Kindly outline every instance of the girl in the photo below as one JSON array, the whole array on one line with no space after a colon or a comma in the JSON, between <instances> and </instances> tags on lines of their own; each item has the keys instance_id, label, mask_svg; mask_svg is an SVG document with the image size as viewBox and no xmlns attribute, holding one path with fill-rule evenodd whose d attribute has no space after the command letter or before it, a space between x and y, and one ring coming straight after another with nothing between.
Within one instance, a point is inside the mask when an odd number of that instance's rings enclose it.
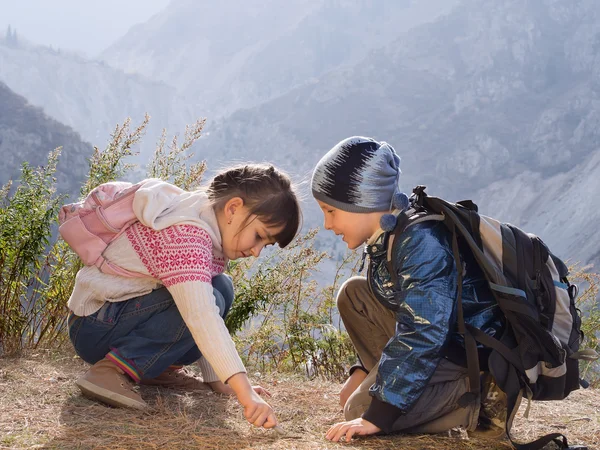
<instances>
[{"instance_id":1,"label":"girl","mask_svg":"<svg viewBox=\"0 0 600 450\"><path fill-rule=\"evenodd\" d=\"M464 345L456 330L457 273L451 245L450 234L442 222L426 221L409 226L399 237L392 256L398 277L398 286L393 286L386 264L385 236L379 224L383 216L392 212L392 200L398 192L400 158L389 144L362 137L353 137L341 141L321 159L314 170L311 186L313 195L324 213L324 227L343 237L348 247L354 249L366 243L366 251L369 258L368 277L354 277L346 281L339 290L337 302L341 317L361 362L353 368L340 394L340 400L346 420L331 427L325 437L336 442L345 436L346 442L354 435L397 432L436 433L460 426L473 431L479 422L490 427L504 424L505 410L500 392L493 393L491 402L484 401L481 415L479 402L468 402L461 397L469 391L467 371L461 364L460 356L464 355ZM466 252L461 259L465 264L462 291L465 321L493 336L502 330L501 314L479 268ZM488 379L486 390L493 390L493 381ZM504 431L498 426L492 433Z\"/></svg>"},{"instance_id":2,"label":"girl","mask_svg":"<svg viewBox=\"0 0 600 450\"><path fill-rule=\"evenodd\" d=\"M186 389L202 389L207 385L217 392L235 394L243 407L246 419L257 427L275 428L277 421L272 409L259 395L267 392L260 387L250 385L245 369L224 323L225 318L234 298L231 278L223 273L228 261L251 256L258 257L265 246L277 243L283 248L293 240L299 228L301 217L298 201L288 176L269 165L246 165L222 172L214 178L206 191L187 192L161 180L149 179L134 193L133 210L139 220L108 246L103 255L107 260L124 269L146 275L136 279L102 273L94 266L87 266L78 271L74 289L68 303L70 311L69 335L78 355L93 366L76 382L84 395L115 406L145 409L146 403L133 388L135 383ZM185 371L182 367L198 361L203 381Z\"/></svg>"}]
</instances>

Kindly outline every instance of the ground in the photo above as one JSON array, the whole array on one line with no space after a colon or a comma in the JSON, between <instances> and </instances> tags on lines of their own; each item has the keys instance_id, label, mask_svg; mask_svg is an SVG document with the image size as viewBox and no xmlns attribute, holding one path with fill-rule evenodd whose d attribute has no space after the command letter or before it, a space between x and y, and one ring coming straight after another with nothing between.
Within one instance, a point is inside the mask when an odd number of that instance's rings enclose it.
<instances>
[{"instance_id":1,"label":"ground","mask_svg":"<svg viewBox=\"0 0 600 450\"><path fill-rule=\"evenodd\" d=\"M251 374L252 381L270 390L272 394L271 403L286 434L281 436L274 432L255 428L247 424L235 399L208 392L188 394L153 388L143 387L142 394L151 406L150 410L142 412L110 408L82 397L73 381L86 370L86 364L71 354L63 352L37 351L20 357L0 359L0 449L46 448L51 449L271 449L423 449L489 449L507 450L511 448L507 441L492 441L469 439L459 431L449 436L413 436L401 435L353 439L350 443L333 443L323 439L328 427L343 418L336 397L341 384L320 380L307 381L295 376L276 374ZM591 449L600 449L600 390L587 389L574 392L565 402L533 402L528 420L522 417L526 405L521 407L514 426L514 438L526 441L546 433L558 431L568 436L570 444L585 443Z\"/></svg>"}]
</instances>

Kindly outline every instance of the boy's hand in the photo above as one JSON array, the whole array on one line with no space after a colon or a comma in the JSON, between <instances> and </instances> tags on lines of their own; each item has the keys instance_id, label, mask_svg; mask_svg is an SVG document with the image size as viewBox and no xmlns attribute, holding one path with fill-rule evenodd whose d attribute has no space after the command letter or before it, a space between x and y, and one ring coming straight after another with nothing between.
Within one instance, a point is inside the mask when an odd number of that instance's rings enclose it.
<instances>
[{"instance_id":1,"label":"boy's hand","mask_svg":"<svg viewBox=\"0 0 600 450\"><path fill-rule=\"evenodd\" d=\"M345 382L339 393L340 401L340 405L343 409L348 399L351 395L357 389L367 376L367 373L360 369L356 369Z\"/></svg>"},{"instance_id":2,"label":"boy's hand","mask_svg":"<svg viewBox=\"0 0 600 450\"><path fill-rule=\"evenodd\" d=\"M333 425L326 434L326 439L337 442L345 435L345 442L349 442L354 435L372 435L382 430L377 426L362 418L358 418L351 421L343 422Z\"/></svg>"}]
</instances>

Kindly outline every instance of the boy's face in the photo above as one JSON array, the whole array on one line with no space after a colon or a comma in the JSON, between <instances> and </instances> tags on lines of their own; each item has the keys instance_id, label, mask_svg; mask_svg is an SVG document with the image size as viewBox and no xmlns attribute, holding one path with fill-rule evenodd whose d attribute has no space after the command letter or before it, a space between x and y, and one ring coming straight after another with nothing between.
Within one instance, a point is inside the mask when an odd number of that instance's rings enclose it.
<instances>
[{"instance_id":1,"label":"boy's face","mask_svg":"<svg viewBox=\"0 0 600 450\"><path fill-rule=\"evenodd\" d=\"M336 208L321 201L317 201L324 215L324 228L332 231L337 235L342 235L349 249L355 249L366 242L375 232L379 227L379 221L384 212L368 213L359 213L349 212Z\"/></svg>"}]
</instances>

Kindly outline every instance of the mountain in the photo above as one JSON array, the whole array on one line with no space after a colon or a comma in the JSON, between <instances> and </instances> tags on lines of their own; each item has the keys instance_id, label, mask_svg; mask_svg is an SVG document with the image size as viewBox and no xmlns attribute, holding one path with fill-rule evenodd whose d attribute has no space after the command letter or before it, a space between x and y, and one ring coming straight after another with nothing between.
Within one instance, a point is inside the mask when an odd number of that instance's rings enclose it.
<instances>
[{"instance_id":1,"label":"mountain","mask_svg":"<svg viewBox=\"0 0 600 450\"><path fill-rule=\"evenodd\" d=\"M82 141L79 135L70 128L49 117L40 109L29 104L26 99L13 92L4 84L0 82L0 165L0 185L4 185L10 179L19 180L21 164L26 161L33 166L43 165L47 160L48 153L58 147L62 147L61 156L58 163L56 175L58 192L71 194L71 198L78 198L79 190L88 172L88 158L92 156L93 149L91 145Z\"/></svg>"},{"instance_id":2,"label":"mountain","mask_svg":"<svg viewBox=\"0 0 600 450\"><path fill-rule=\"evenodd\" d=\"M596 51L600 27L600 4L593 0L582 0L575 3L568 0L465 0L448 15L399 35L395 41L371 53L354 66L337 69L257 107L241 110L213 124L202 144L207 148L220 148L219 162L246 156L276 162L303 177L333 144L349 135L366 135L391 142L403 159L402 187L408 191L417 184L427 184L429 193L453 200L472 197L491 215L518 224L529 224L560 256L577 258L582 262L600 263L599 248L590 237L596 236L593 214L574 214L570 228L583 230L566 238L557 221L549 228L545 222L574 210L598 211L600 201L597 195L577 195L571 180L586 176L585 185L592 189L600 171L593 163L599 151L600 56ZM504 191L512 193L513 202L525 201L518 193L531 192L525 207L507 205ZM562 192L572 192L569 205L552 201Z\"/></svg>"},{"instance_id":3,"label":"mountain","mask_svg":"<svg viewBox=\"0 0 600 450\"><path fill-rule=\"evenodd\" d=\"M128 73L136 73L171 84L210 117L225 115L241 108L252 107L283 94L300 85L331 70L357 62L370 51L392 41L399 33L417 25L430 21L452 9L458 0L381 0L374 2L367 0L291 0L284 2L276 0L225 0L217 3L193 0L174 0L165 11L143 24L137 26L100 55L110 65L121 68Z\"/></svg>"},{"instance_id":4,"label":"mountain","mask_svg":"<svg viewBox=\"0 0 600 450\"><path fill-rule=\"evenodd\" d=\"M600 263L595 224L599 203L595 181L599 178L597 158L600 146L600 53L600 4L595 0L489 0L424 1L292 0L285 2L267 0L209 2L174 0L164 12L135 28L102 55L124 71L39 48L15 49L0 45L0 79L11 79L6 84L66 123L79 131L92 142L127 115L140 118L144 110L158 115L160 126L191 122L190 111L209 116L205 134L194 150L199 157L208 161L210 169L242 160L272 161L291 171L297 178L307 179L315 163L333 144L350 135L365 135L390 142L402 157L402 188L408 192L417 184L427 184L429 193L453 200L473 198L486 213L538 233L559 256L587 263ZM310 198L306 203L306 224L317 225L321 218ZM322 241L339 252L330 235Z\"/></svg>"},{"instance_id":5,"label":"mountain","mask_svg":"<svg viewBox=\"0 0 600 450\"><path fill-rule=\"evenodd\" d=\"M152 117L142 149L145 156L152 152L163 127L171 133L183 132L185 125L193 122L196 118L194 113L172 87L160 82L147 80L138 75L128 75L101 62L86 59L70 53L27 44L11 45L0 38L0 80L34 105L42 107L47 114L60 122L73 128L87 141L102 148L117 125L130 116L134 124L141 123L146 112Z\"/></svg>"},{"instance_id":6,"label":"mountain","mask_svg":"<svg viewBox=\"0 0 600 450\"><path fill-rule=\"evenodd\" d=\"M597 196L600 191L600 151L596 151L586 157L571 170L549 176L544 176L538 172L525 171L514 178L511 182L501 181L493 183L475 194L475 198L480 199L480 212L503 219L539 236L548 244L552 252L566 260L568 265L575 264L582 266L593 264L596 274L600 265L600 230L597 225L600 221L600 206Z\"/></svg>"}]
</instances>

